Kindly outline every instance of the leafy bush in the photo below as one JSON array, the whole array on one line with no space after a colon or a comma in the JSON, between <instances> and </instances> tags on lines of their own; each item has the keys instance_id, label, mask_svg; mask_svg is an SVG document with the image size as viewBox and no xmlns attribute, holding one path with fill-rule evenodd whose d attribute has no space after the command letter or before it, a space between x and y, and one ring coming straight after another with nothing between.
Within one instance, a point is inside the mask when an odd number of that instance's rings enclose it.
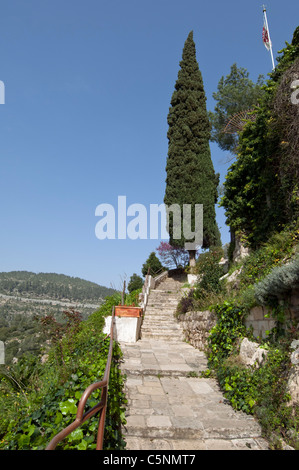
<instances>
[{"instance_id":1,"label":"leafy bush","mask_svg":"<svg viewBox=\"0 0 299 470\"><path fill-rule=\"evenodd\" d=\"M229 169L224 186L224 195L220 204L226 209L225 215L227 219L226 223L235 231L240 231L246 234L251 247L255 248L259 246L275 231L297 218L299 213L298 182L297 122L298 118L295 108L290 102L290 83L285 79L291 68L298 71L299 44L297 27L294 33L292 43L287 45L281 52L276 69L271 73L270 78L264 88L262 96L254 110L255 118L254 122L248 122L239 134L239 140L236 160Z\"/></svg>"},{"instance_id":2,"label":"leafy bush","mask_svg":"<svg viewBox=\"0 0 299 470\"><path fill-rule=\"evenodd\" d=\"M192 310L200 310L207 309L212 304L219 302L219 299L223 296L219 295L224 292L223 286L219 278L223 275L223 269L219 264L223 251L221 247L215 247L210 249L210 251L200 254L200 255L196 263L196 274L198 274L198 279L193 289L191 289L187 295L183 296L178 305L176 314L182 314Z\"/></svg>"},{"instance_id":3,"label":"leafy bush","mask_svg":"<svg viewBox=\"0 0 299 470\"><path fill-rule=\"evenodd\" d=\"M281 298L292 289L292 287L299 283L299 257L296 257L292 262L276 267L261 281L256 285L254 290L255 296L258 302L262 305L270 305L278 299Z\"/></svg>"},{"instance_id":4,"label":"leafy bush","mask_svg":"<svg viewBox=\"0 0 299 470\"><path fill-rule=\"evenodd\" d=\"M267 357L260 367L245 367L239 360L238 356L240 340L245 336L251 338L250 331L246 329L243 323L245 311L243 307L238 306L232 302L226 302L216 307L217 323L212 329L208 338L208 359L209 367L214 371L225 396L234 408L253 415L257 417L267 438L273 448L279 448L279 442L282 438L295 448L299 449L299 440L298 436L299 422L298 406L292 407L288 402L290 397L287 391L287 380L291 367L289 346L292 340L298 338L298 331L295 327L287 333L277 344L266 344L268 351Z\"/></svg>"},{"instance_id":5,"label":"leafy bush","mask_svg":"<svg viewBox=\"0 0 299 470\"><path fill-rule=\"evenodd\" d=\"M233 302L225 301L223 304L215 306L214 310L217 317L217 323L211 330L208 339L208 355L209 365L214 368L219 366L224 359L233 351L236 341L240 338L246 335L247 331L243 323L244 315L244 310L240 307L236 306Z\"/></svg>"},{"instance_id":6,"label":"leafy bush","mask_svg":"<svg viewBox=\"0 0 299 470\"><path fill-rule=\"evenodd\" d=\"M143 287L143 282L142 278L135 273L130 277L130 280L128 284L128 289L129 293L130 293L135 290L139 289Z\"/></svg>"},{"instance_id":7,"label":"leafy bush","mask_svg":"<svg viewBox=\"0 0 299 470\"><path fill-rule=\"evenodd\" d=\"M154 276L158 273L164 269L160 261L156 255L153 251L149 256L145 263L143 264L142 269L142 275L145 277L149 271L152 276Z\"/></svg>"},{"instance_id":8,"label":"leafy bush","mask_svg":"<svg viewBox=\"0 0 299 470\"><path fill-rule=\"evenodd\" d=\"M243 267L240 277L240 288L244 288L250 285L257 283L267 275L268 275L272 268L285 262L285 259L291 256L293 248L293 231L287 229L279 233L276 233L262 246L258 249L252 252L249 257L244 260Z\"/></svg>"},{"instance_id":9,"label":"leafy bush","mask_svg":"<svg viewBox=\"0 0 299 470\"><path fill-rule=\"evenodd\" d=\"M126 294L125 299L124 301L125 305L129 305L138 306L139 304L139 295L142 291L142 288L140 288L132 291L128 294Z\"/></svg>"},{"instance_id":10,"label":"leafy bush","mask_svg":"<svg viewBox=\"0 0 299 470\"><path fill-rule=\"evenodd\" d=\"M106 364L109 345L109 338L105 338L102 332L103 320L103 315L109 312L106 304L86 322L82 322L81 327L75 332L71 329L71 340L67 334L59 340L62 351L63 362L57 355L57 347L52 346L47 363L41 365L38 361L34 364L27 364L31 371L26 382L20 380L14 374L15 382L20 383L20 387L11 386L8 380L2 377L0 384L2 395L0 401L0 410L3 419L0 430L0 448L9 450L44 449L54 435L64 428L74 420L79 400L85 389L91 384L102 379ZM114 341L113 350L113 356L110 376L104 442L104 450L124 449L125 445L121 433L121 425L125 423L124 413L126 400L123 390L123 378L120 372L119 365L122 354L118 344ZM57 448L62 449L93 450L96 446L96 436L99 418L95 415L65 439ZM95 405L99 400L100 391L95 391L88 400L87 409ZM109 308L117 299L114 295L113 299L106 299ZM23 368L21 378L27 370Z\"/></svg>"},{"instance_id":11,"label":"leafy bush","mask_svg":"<svg viewBox=\"0 0 299 470\"><path fill-rule=\"evenodd\" d=\"M188 311L192 311L195 305L194 293L194 289L191 289L188 293L181 298L177 306L176 312L176 316L187 313Z\"/></svg>"},{"instance_id":12,"label":"leafy bush","mask_svg":"<svg viewBox=\"0 0 299 470\"><path fill-rule=\"evenodd\" d=\"M196 295L198 299L202 291L209 292L215 292L217 293L221 291L221 285L219 279L223 274L223 270L219 263L223 253L222 248L216 247L205 253L202 253L199 257L196 264L196 269L199 276L199 279L196 285Z\"/></svg>"}]
</instances>

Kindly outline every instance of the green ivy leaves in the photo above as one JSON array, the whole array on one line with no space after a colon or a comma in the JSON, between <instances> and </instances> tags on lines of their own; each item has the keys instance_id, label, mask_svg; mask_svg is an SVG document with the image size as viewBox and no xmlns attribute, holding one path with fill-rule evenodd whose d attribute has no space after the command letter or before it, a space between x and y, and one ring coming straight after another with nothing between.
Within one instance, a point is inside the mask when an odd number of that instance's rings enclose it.
<instances>
[{"instance_id":1,"label":"green ivy leaves","mask_svg":"<svg viewBox=\"0 0 299 470\"><path fill-rule=\"evenodd\" d=\"M76 414L77 410L77 408L76 403L74 399L68 399L67 401L59 403L59 407L63 415Z\"/></svg>"}]
</instances>

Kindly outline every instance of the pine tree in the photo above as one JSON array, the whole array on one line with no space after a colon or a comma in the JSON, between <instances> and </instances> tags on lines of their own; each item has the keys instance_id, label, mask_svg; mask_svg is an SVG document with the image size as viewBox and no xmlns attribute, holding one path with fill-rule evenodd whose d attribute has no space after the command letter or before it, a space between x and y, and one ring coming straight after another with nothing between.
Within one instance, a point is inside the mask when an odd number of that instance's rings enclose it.
<instances>
[{"instance_id":1,"label":"pine tree","mask_svg":"<svg viewBox=\"0 0 299 470\"><path fill-rule=\"evenodd\" d=\"M193 39L193 33L191 30L185 43L181 62L168 116L168 155L166 167L167 176L164 202L167 207L177 203L181 208L183 214L183 204L189 204L193 206L192 219L192 231L195 227L194 204L203 204L203 237L202 248L221 245L219 230L216 221L215 205L217 201L217 188L219 181L219 175L215 173L211 157L209 142L211 130L206 107L206 98L204 90L202 76L196 58L196 51ZM173 219L170 212L169 219L170 245L183 247L186 241L183 232L183 227L181 231L182 236L179 240L174 237L173 228ZM195 264L195 252L190 250L190 266Z\"/></svg>"}]
</instances>

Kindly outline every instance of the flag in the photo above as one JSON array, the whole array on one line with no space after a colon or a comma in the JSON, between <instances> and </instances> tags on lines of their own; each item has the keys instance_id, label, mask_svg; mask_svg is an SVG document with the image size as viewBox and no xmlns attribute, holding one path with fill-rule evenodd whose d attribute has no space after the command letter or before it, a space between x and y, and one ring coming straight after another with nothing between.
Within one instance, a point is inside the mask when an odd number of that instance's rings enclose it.
<instances>
[{"instance_id":1,"label":"flag","mask_svg":"<svg viewBox=\"0 0 299 470\"><path fill-rule=\"evenodd\" d=\"M269 38L269 32L266 23L264 23L262 35L263 42L267 50L269 51L271 47L271 42Z\"/></svg>"}]
</instances>

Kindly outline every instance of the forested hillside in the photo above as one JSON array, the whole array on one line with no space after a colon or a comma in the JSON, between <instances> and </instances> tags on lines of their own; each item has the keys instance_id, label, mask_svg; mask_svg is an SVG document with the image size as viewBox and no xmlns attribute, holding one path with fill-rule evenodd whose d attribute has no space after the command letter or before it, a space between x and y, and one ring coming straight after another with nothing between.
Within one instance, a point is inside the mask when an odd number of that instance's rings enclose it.
<instances>
[{"instance_id":1,"label":"forested hillside","mask_svg":"<svg viewBox=\"0 0 299 470\"><path fill-rule=\"evenodd\" d=\"M72 277L61 274L49 273L40 273L36 274L31 272L23 271L14 271L12 272L4 272L0 273L0 293L2 294L26 297L31 297L36 298L41 297L53 299L66 300L72 302L93 303L97 303L102 300L107 296L113 294L114 289L108 288L89 281L84 280L77 277Z\"/></svg>"}]
</instances>

